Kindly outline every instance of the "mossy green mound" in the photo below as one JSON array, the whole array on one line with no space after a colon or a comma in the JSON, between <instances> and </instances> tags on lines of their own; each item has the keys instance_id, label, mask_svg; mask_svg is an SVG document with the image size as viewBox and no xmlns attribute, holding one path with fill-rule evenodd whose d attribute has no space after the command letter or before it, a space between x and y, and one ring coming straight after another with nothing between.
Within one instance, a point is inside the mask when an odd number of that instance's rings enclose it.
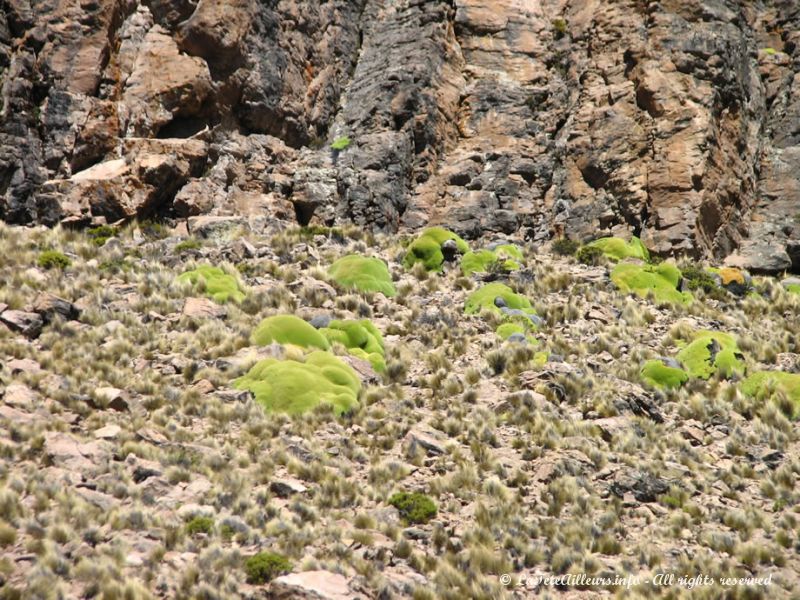
<instances>
[{"instance_id":1,"label":"mossy green mound","mask_svg":"<svg viewBox=\"0 0 800 600\"><path fill-rule=\"evenodd\" d=\"M789 277L781 281L781 284L787 292L795 294L800 294L800 278L794 277Z\"/></svg>"},{"instance_id":2,"label":"mossy green mound","mask_svg":"<svg viewBox=\"0 0 800 600\"><path fill-rule=\"evenodd\" d=\"M627 258L634 258L649 262L650 258L649 251L638 237L633 236L629 243L620 238L610 237L598 239L586 244L586 247L593 248L599 248L607 258L616 261L620 261Z\"/></svg>"},{"instance_id":3,"label":"mossy green mound","mask_svg":"<svg viewBox=\"0 0 800 600\"><path fill-rule=\"evenodd\" d=\"M496 266L505 271L512 271L517 270L521 267L521 263L523 256L521 249L514 245L510 244L501 244L492 249L484 249L474 252L470 251L463 255L461 262L461 268L464 275L468 275L478 272L487 272Z\"/></svg>"},{"instance_id":4,"label":"mossy green mound","mask_svg":"<svg viewBox=\"0 0 800 600\"><path fill-rule=\"evenodd\" d=\"M281 412L291 414L301 414L323 403L332 405L337 415L348 411L357 405L361 384L358 377L352 368L330 353L321 351L314 351L304 357L304 362L289 359L279 360L270 358L259 361L247 374L235 380L233 385L238 389L246 389L253 393L257 402L262 405L267 412Z\"/></svg>"},{"instance_id":5,"label":"mossy green mound","mask_svg":"<svg viewBox=\"0 0 800 600\"><path fill-rule=\"evenodd\" d=\"M511 321L523 322L526 327L535 328L539 320L529 300L523 296L516 293L504 283L494 282L473 291L467 298L464 310L465 314L476 314L486 310L496 313Z\"/></svg>"},{"instance_id":6,"label":"mossy green mound","mask_svg":"<svg viewBox=\"0 0 800 600\"><path fill-rule=\"evenodd\" d=\"M645 298L652 293L656 301L666 303L689 304L694 297L688 292L681 292L677 289L681 279L681 271L674 265L670 263L662 263L658 265L640 265L628 263L620 263L612 270L611 277L612 282L623 292L633 292L641 297Z\"/></svg>"},{"instance_id":7,"label":"mossy green mound","mask_svg":"<svg viewBox=\"0 0 800 600\"><path fill-rule=\"evenodd\" d=\"M761 398L772 390L779 390L783 392L791 403L791 416L795 419L800 418L800 374L777 371L759 371L747 377L741 384L740 389L743 394L750 397Z\"/></svg>"},{"instance_id":8,"label":"mossy green mound","mask_svg":"<svg viewBox=\"0 0 800 600\"><path fill-rule=\"evenodd\" d=\"M654 359L646 362L643 366L640 373L643 381L655 387L666 388L670 389L679 387L689 379L689 374L682 369L666 365L661 359Z\"/></svg>"},{"instance_id":9,"label":"mossy green mound","mask_svg":"<svg viewBox=\"0 0 800 600\"><path fill-rule=\"evenodd\" d=\"M469 246L464 240L452 232L440 227L432 227L423 231L418 238L411 243L403 263L406 268L410 268L417 263L422 263L427 271L441 271L444 261L444 255L441 245L450 240L454 240L458 253L463 254L469 252Z\"/></svg>"},{"instance_id":10,"label":"mossy green mound","mask_svg":"<svg viewBox=\"0 0 800 600\"><path fill-rule=\"evenodd\" d=\"M185 272L178 277L178 283L190 283L194 286L202 288L204 294L219 303L231 301L239 303L245 299L245 293L241 288L237 278L218 267L207 265L203 265L193 270Z\"/></svg>"},{"instance_id":11,"label":"mossy green mound","mask_svg":"<svg viewBox=\"0 0 800 600\"><path fill-rule=\"evenodd\" d=\"M329 267L328 272L335 281L343 287L355 289L362 292L380 292L389 297L396 296L396 291L388 267L384 261L378 258L355 255L348 255L338 259Z\"/></svg>"},{"instance_id":12,"label":"mossy green mound","mask_svg":"<svg viewBox=\"0 0 800 600\"><path fill-rule=\"evenodd\" d=\"M273 343L284 344L290 344L306 348L318 348L324 350L329 350L328 340L314 327L302 319L293 315L275 315L262 320L253 332L252 339L253 343L260 346L266 346Z\"/></svg>"},{"instance_id":13,"label":"mossy green mound","mask_svg":"<svg viewBox=\"0 0 800 600\"><path fill-rule=\"evenodd\" d=\"M729 377L736 373L741 374L744 370L743 358L738 348L734 337L726 333L715 331L702 331L696 334L695 338L678 353L677 358L690 376L702 379L707 379L716 373L720 373L723 377Z\"/></svg>"},{"instance_id":14,"label":"mossy green mound","mask_svg":"<svg viewBox=\"0 0 800 600\"><path fill-rule=\"evenodd\" d=\"M260 552L247 558L244 564L247 584L261 585L266 584L280 575L290 572L292 568L290 561L282 555L270 552Z\"/></svg>"},{"instance_id":15,"label":"mossy green mound","mask_svg":"<svg viewBox=\"0 0 800 600\"><path fill-rule=\"evenodd\" d=\"M336 320L330 322L328 326L318 331L331 343L338 342L345 346L353 355L370 362L374 369L379 372L385 371L385 351L382 337L380 332L369 319L359 321L349 320L340 321Z\"/></svg>"}]
</instances>

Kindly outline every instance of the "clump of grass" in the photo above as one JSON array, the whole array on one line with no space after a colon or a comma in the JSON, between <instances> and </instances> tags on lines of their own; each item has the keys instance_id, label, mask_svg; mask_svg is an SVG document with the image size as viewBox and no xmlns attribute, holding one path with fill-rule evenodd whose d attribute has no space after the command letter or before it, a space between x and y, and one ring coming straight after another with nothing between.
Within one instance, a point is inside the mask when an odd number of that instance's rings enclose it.
<instances>
[{"instance_id":1,"label":"clump of grass","mask_svg":"<svg viewBox=\"0 0 800 600\"><path fill-rule=\"evenodd\" d=\"M289 560L282 555L270 552L260 552L246 559L244 567L247 582L251 584L261 585L267 583L276 577L291 570L292 566Z\"/></svg>"},{"instance_id":2,"label":"clump of grass","mask_svg":"<svg viewBox=\"0 0 800 600\"><path fill-rule=\"evenodd\" d=\"M71 265L71 261L66 255L59 251L55 250L46 250L39 255L37 263L41 268L48 269L56 268L61 269L65 269Z\"/></svg>"},{"instance_id":3,"label":"clump of grass","mask_svg":"<svg viewBox=\"0 0 800 600\"><path fill-rule=\"evenodd\" d=\"M566 20L562 18L555 18L551 22L553 29L555 39L558 40L562 38L567 34L568 30L568 26Z\"/></svg>"},{"instance_id":4,"label":"clump of grass","mask_svg":"<svg viewBox=\"0 0 800 600\"><path fill-rule=\"evenodd\" d=\"M433 500L426 495L418 492L399 492L394 494L389 498L388 503L398 509L400 515L403 520L409 523L426 523L437 515L437 508Z\"/></svg>"},{"instance_id":5,"label":"clump of grass","mask_svg":"<svg viewBox=\"0 0 800 600\"><path fill-rule=\"evenodd\" d=\"M577 241L564 237L560 237L552 242L552 251L556 254L562 256L573 256L577 252L580 245Z\"/></svg>"},{"instance_id":6,"label":"clump of grass","mask_svg":"<svg viewBox=\"0 0 800 600\"><path fill-rule=\"evenodd\" d=\"M214 527L214 520L210 517L198 516L191 519L186 525L186 530L189 535L195 535L199 533L209 534Z\"/></svg>"}]
</instances>

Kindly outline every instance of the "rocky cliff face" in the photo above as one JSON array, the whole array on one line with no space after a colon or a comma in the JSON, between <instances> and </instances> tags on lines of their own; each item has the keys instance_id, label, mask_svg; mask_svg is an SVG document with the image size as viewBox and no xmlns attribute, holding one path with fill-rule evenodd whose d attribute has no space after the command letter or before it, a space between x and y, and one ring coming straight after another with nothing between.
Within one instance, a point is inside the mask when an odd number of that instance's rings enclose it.
<instances>
[{"instance_id":1,"label":"rocky cliff face","mask_svg":"<svg viewBox=\"0 0 800 600\"><path fill-rule=\"evenodd\" d=\"M238 214L326 222L345 220L387 230L440 222L467 236L523 230L532 240L543 241L562 231L581 240L624 231L640 235L655 252L712 255L757 270L800 269L800 7L792 0L664 0L660 1L551 0L0 0L0 217L10 222L78 223L153 215ZM345 150L332 152L329 143L343 135L353 140Z\"/></svg>"}]
</instances>

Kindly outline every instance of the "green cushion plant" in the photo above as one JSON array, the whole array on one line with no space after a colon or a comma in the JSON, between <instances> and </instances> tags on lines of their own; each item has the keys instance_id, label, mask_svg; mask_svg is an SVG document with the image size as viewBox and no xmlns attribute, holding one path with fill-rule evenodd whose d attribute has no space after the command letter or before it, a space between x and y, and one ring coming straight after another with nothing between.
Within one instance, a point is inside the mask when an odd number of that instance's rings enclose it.
<instances>
[{"instance_id":1,"label":"green cushion plant","mask_svg":"<svg viewBox=\"0 0 800 600\"><path fill-rule=\"evenodd\" d=\"M354 289L361 292L381 292L387 297L394 297L396 293L388 267L384 261L378 258L355 255L347 255L336 260L328 269L329 275L340 285L345 288Z\"/></svg>"},{"instance_id":2,"label":"green cushion plant","mask_svg":"<svg viewBox=\"0 0 800 600\"><path fill-rule=\"evenodd\" d=\"M694 339L677 354L677 358L690 376L702 379L707 379L718 372L725 377L729 377L735 374L742 374L744 370L744 365L740 351L733 336L724 332L712 331L700 331L695 335Z\"/></svg>"},{"instance_id":3,"label":"green cushion plant","mask_svg":"<svg viewBox=\"0 0 800 600\"><path fill-rule=\"evenodd\" d=\"M501 282L494 282L485 285L471 293L467 298L464 310L465 314L477 314L484 310L493 312L510 320L515 320L520 317L527 327L536 327L536 313L529 300L523 296L514 292L511 288Z\"/></svg>"},{"instance_id":4,"label":"green cushion plant","mask_svg":"<svg viewBox=\"0 0 800 600\"><path fill-rule=\"evenodd\" d=\"M219 303L231 302L240 303L245 299L245 294L241 287L237 278L218 267L207 265L202 265L193 270L185 272L176 279L181 283L190 283L194 286L202 289L203 293Z\"/></svg>"},{"instance_id":5,"label":"green cushion plant","mask_svg":"<svg viewBox=\"0 0 800 600\"><path fill-rule=\"evenodd\" d=\"M517 270L521 267L521 263L523 256L521 249L513 244L501 244L492 249L484 249L476 251L471 251L464 254L461 260L461 269L464 275L468 275L478 272L488 272L497 264L503 271L512 271Z\"/></svg>"},{"instance_id":6,"label":"green cushion plant","mask_svg":"<svg viewBox=\"0 0 800 600\"><path fill-rule=\"evenodd\" d=\"M356 407L361 387L361 381L351 367L332 354L322 351L313 351L303 357L303 361L291 359L281 360L270 358L259 361L243 376L234 381L234 387L251 391L254 395L257 402L268 412L277 412L295 415L304 413L323 403L331 404L336 414L340 415Z\"/></svg>"},{"instance_id":7,"label":"green cushion plant","mask_svg":"<svg viewBox=\"0 0 800 600\"><path fill-rule=\"evenodd\" d=\"M244 567L247 583L257 585L264 585L280 575L290 572L292 568L290 561L285 557L279 554L264 551L249 557L245 560Z\"/></svg>"},{"instance_id":8,"label":"green cushion plant","mask_svg":"<svg viewBox=\"0 0 800 600\"><path fill-rule=\"evenodd\" d=\"M681 278L681 271L674 265L666 262L656 265L642 265L627 263L621 263L615 266L611 273L611 281L622 291L635 293L644 299L651 293L657 302L666 303L689 304L693 298L690 292L680 292L678 288Z\"/></svg>"},{"instance_id":9,"label":"green cushion plant","mask_svg":"<svg viewBox=\"0 0 800 600\"><path fill-rule=\"evenodd\" d=\"M266 346L273 343L284 344L290 344L304 348L315 348L327 351L330 347L327 339L320 332L307 322L297 316L285 314L268 317L262 320L254 331L251 337L254 344L261 346Z\"/></svg>"},{"instance_id":10,"label":"green cushion plant","mask_svg":"<svg viewBox=\"0 0 800 600\"><path fill-rule=\"evenodd\" d=\"M469 246L464 240L452 232L440 227L432 227L423 231L410 245L403 262L407 269L420 262L429 271L441 271L444 261L444 256L441 245L450 240L455 241L458 252L465 255L469 250Z\"/></svg>"},{"instance_id":11,"label":"green cushion plant","mask_svg":"<svg viewBox=\"0 0 800 600\"><path fill-rule=\"evenodd\" d=\"M608 259L618 261L628 258L634 258L649 262L650 258L649 251L639 238L634 236L629 242L617 237L608 237L595 240L585 245L585 247L594 248L599 248Z\"/></svg>"},{"instance_id":12,"label":"green cushion plant","mask_svg":"<svg viewBox=\"0 0 800 600\"><path fill-rule=\"evenodd\" d=\"M335 320L330 322L328 326L318 331L331 343L338 342L347 348L353 356L369 361L376 371L381 372L386 370L384 343L380 332L369 319L359 320Z\"/></svg>"},{"instance_id":13,"label":"green cushion plant","mask_svg":"<svg viewBox=\"0 0 800 600\"><path fill-rule=\"evenodd\" d=\"M689 379L689 375L685 370L667 365L662 360L656 359L646 361L641 370L640 375L645 382L655 387L671 389L680 387Z\"/></svg>"},{"instance_id":14,"label":"green cushion plant","mask_svg":"<svg viewBox=\"0 0 800 600\"><path fill-rule=\"evenodd\" d=\"M740 385L740 390L744 395L755 398L761 398L771 394L775 391L779 391L785 394L791 405L786 412L794 419L800 418L800 374L778 371L758 371L747 377Z\"/></svg>"},{"instance_id":15,"label":"green cushion plant","mask_svg":"<svg viewBox=\"0 0 800 600\"><path fill-rule=\"evenodd\" d=\"M401 517L406 523L419 524L427 523L431 519L435 517L437 513L437 509L436 505L431 498L424 494L416 492L399 492L394 494L389 498L388 503L396 508L399 512Z\"/></svg>"},{"instance_id":16,"label":"green cushion plant","mask_svg":"<svg viewBox=\"0 0 800 600\"><path fill-rule=\"evenodd\" d=\"M39 267L46 269L56 268L61 269L67 268L71 263L70 259L62 253L56 250L45 250L39 255L37 263Z\"/></svg>"}]
</instances>

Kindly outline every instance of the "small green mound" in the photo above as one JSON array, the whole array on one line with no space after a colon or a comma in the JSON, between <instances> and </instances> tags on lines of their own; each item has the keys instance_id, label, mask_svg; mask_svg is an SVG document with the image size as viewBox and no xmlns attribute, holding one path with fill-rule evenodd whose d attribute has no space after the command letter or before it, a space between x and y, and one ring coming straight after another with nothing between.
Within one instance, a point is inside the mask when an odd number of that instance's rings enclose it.
<instances>
[{"instance_id":1,"label":"small green mound","mask_svg":"<svg viewBox=\"0 0 800 600\"><path fill-rule=\"evenodd\" d=\"M282 555L270 552L260 552L247 558L244 564L247 584L262 585L267 583L280 575L290 572L292 568L290 561Z\"/></svg>"},{"instance_id":2,"label":"small green mound","mask_svg":"<svg viewBox=\"0 0 800 600\"><path fill-rule=\"evenodd\" d=\"M528 328L518 322L507 322L499 325L495 332L501 339L508 340L513 335L517 334L525 336L529 344L535 345L539 342L533 337L528 335Z\"/></svg>"},{"instance_id":3,"label":"small green mound","mask_svg":"<svg viewBox=\"0 0 800 600\"><path fill-rule=\"evenodd\" d=\"M679 292L678 287L681 280L681 272L675 265L668 263L662 263L658 265L639 265L628 263L620 263L612 270L611 277L612 282L623 292L633 292L645 299L652 292L657 302L684 304L689 304L693 298L690 292Z\"/></svg>"},{"instance_id":4,"label":"small green mound","mask_svg":"<svg viewBox=\"0 0 800 600\"><path fill-rule=\"evenodd\" d=\"M214 521L211 517L197 516L189 521L186 525L186 531L191 536L201 533L207 534L210 533L214 525Z\"/></svg>"},{"instance_id":5,"label":"small green mound","mask_svg":"<svg viewBox=\"0 0 800 600\"><path fill-rule=\"evenodd\" d=\"M800 278L794 277L789 277L781 281L781 284L785 290L789 293L796 294L800 294Z\"/></svg>"},{"instance_id":6,"label":"small green mound","mask_svg":"<svg viewBox=\"0 0 800 600\"><path fill-rule=\"evenodd\" d=\"M441 271L444 261L444 255L442 251L442 244L449 240L455 241L458 252L463 255L469 252L469 246L464 240L455 234L441 227L432 227L423 231L419 237L412 242L404 259L404 267L410 268L417 263L422 263L427 271Z\"/></svg>"},{"instance_id":7,"label":"small green mound","mask_svg":"<svg viewBox=\"0 0 800 600\"><path fill-rule=\"evenodd\" d=\"M689 379L689 375L684 370L666 365L662 360L654 359L646 362L641 369L640 375L644 381L654 387L666 388L670 389L680 387Z\"/></svg>"},{"instance_id":8,"label":"small green mound","mask_svg":"<svg viewBox=\"0 0 800 600\"><path fill-rule=\"evenodd\" d=\"M649 262L650 258L649 252L639 238L634 236L629 243L620 238L612 237L600 238L589 243L584 247L593 248L591 247L599 248L605 256L614 261L620 261L627 258L634 258Z\"/></svg>"},{"instance_id":9,"label":"small green mound","mask_svg":"<svg viewBox=\"0 0 800 600\"><path fill-rule=\"evenodd\" d=\"M421 524L426 523L437 515L437 509L436 505L431 498L424 494L416 492L399 492L394 494L389 498L388 503L396 508L399 512L402 519L408 523Z\"/></svg>"},{"instance_id":10,"label":"small green mound","mask_svg":"<svg viewBox=\"0 0 800 600\"><path fill-rule=\"evenodd\" d=\"M252 367L248 373L234 381L234 388L248 390L253 393L257 402L268 412L278 412L292 414L300 414L312 409L322 403L331 404L337 416L347 412L357 405L361 384L358 377L352 368L330 353L321 351L314 351L304 357L304 362L290 359L282 360L270 358L262 360Z\"/></svg>"},{"instance_id":11,"label":"small green mound","mask_svg":"<svg viewBox=\"0 0 800 600\"><path fill-rule=\"evenodd\" d=\"M678 353L677 358L685 368L687 373L692 377L707 379L718 372L724 377L729 377L735 373L741 374L744 370L743 358L732 335L716 331L701 331L696 334L693 341L687 345Z\"/></svg>"},{"instance_id":12,"label":"small green mound","mask_svg":"<svg viewBox=\"0 0 800 600\"><path fill-rule=\"evenodd\" d=\"M54 250L46 250L39 255L37 263L39 267L46 269L56 268L60 269L64 269L70 266L71 262L69 258L61 252Z\"/></svg>"},{"instance_id":13,"label":"small green mound","mask_svg":"<svg viewBox=\"0 0 800 600\"><path fill-rule=\"evenodd\" d=\"M503 244L491 249L483 249L475 252L471 251L463 255L461 262L461 268L464 275L468 275L478 272L488 272L495 269L499 269L507 272L518 270L523 259L522 251L516 245L510 244Z\"/></svg>"},{"instance_id":14,"label":"small green mound","mask_svg":"<svg viewBox=\"0 0 800 600\"><path fill-rule=\"evenodd\" d=\"M535 328L538 320L536 313L528 299L516 293L504 283L494 282L473 291L467 298L464 310L465 314L476 314L484 310L488 310L511 320L521 319L529 328Z\"/></svg>"},{"instance_id":15,"label":"small green mound","mask_svg":"<svg viewBox=\"0 0 800 600\"><path fill-rule=\"evenodd\" d=\"M579 249L580 245L577 241L564 237L560 237L552 241L551 249L554 253L561 256L573 256Z\"/></svg>"},{"instance_id":16,"label":"small green mound","mask_svg":"<svg viewBox=\"0 0 800 600\"><path fill-rule=\"evenodd\" d=\"M330 322L328 326L318 331L331 343L338 342L345 346L353 355L370 362L376 372L382 372L386 370L384 343L380 332L369 319L359 321L351 320L342 321L336 320Z\"/></svg>"},{"instance_id":17,"label":"small green mound","mask_svg":"<svg viewBox=\"0 0 800 600\"><path fill-rule=\"evenodd\" d=\"M576 252L576 259L583 264L593 266L600 264L601 259L604 255L603 251L599 247L591 246L583 246Z\"/></svg>"},{"instance_id":18,"label":"small green mound","mask_svg":"<svg viewBox=\"0 0 800 600\"><path fill-rule=\"evenodd\" d=\"M108 225L102 225L87 230L87 234L95 246L103 246L107 240L118 235L120 230L116 227Z\"/></svg>"},{"instance_id":19,"label":"small green mound","mask_svg":"<svg viewBox=\"0 0 800 600\"><path fill-rule=\"evenodd\" d=\"M759 371L749 376L741 383L740 390L744 395L755 398L761 398L775 389L783 392L791 403L791 408L787 411L794 420L800 418L800 374L791 373L780 371Z\"/></svg>"},{"instance_id":20,"label":"small green mound","mask_svg":"<svg viewBox=\"0 0 800 600\"><path fill-rule=\"evenodd\" d=\"M329 267L328 272L335 281L343 287L355 289L362 292L381 292L387 297L392 297L396 295L396 291L391 279L391 275L385 262L378 258L355 255L348 255L338 259Z\"/></svg>"},{"instance_id":21,"label":"small green mound","mask_svg":"<svg viewBox=\"0 0 800 600\"><path fill-rule=\"evenodd\" d=\"M195 269L184 273L176 279L181 283L190 283L194 286L199 286L207 296L219 303L231 302L240 303L245 299L245 293L241 288L236 277L224 271L220 268L208 265L203 265Z\"/></svg>"},{"instance_id":22,"label":"small green mound","mask_svg":"<svg viewBox=\"0 0 800 600\"><path fill-rule=\"evenodd\" d=\"M330 147L334 150L341 151L345 149L350 146L351 142L350 138L347 136L342 136L334 140Z\"/></svg>"},{"instance_id":23,"label":"small green mound","mask_svg":"<svg viewBox=\"0 0 800 600\"><path fill-rule=\"evenodd\" d=\"M185 251L201 249L202 245L198 239L190 238L185 240L178 243L174 248L174 253L180 253Z\"/></svg>"},{"instance_id":24,"label":"small green mound","mask_svg":"<svg viewBox=\"0 0 800 600\"><path fill-rule=\"evenodd\" d=\"M262 320L253 332L252 339L253 343L260 346L266 346L273 343L284 344L290 344L306 348L318 348L324 350L329 350L329 344L326 338L314 327L299 317L292 315L275 315Z\"/></svg>"}]
</instances>

